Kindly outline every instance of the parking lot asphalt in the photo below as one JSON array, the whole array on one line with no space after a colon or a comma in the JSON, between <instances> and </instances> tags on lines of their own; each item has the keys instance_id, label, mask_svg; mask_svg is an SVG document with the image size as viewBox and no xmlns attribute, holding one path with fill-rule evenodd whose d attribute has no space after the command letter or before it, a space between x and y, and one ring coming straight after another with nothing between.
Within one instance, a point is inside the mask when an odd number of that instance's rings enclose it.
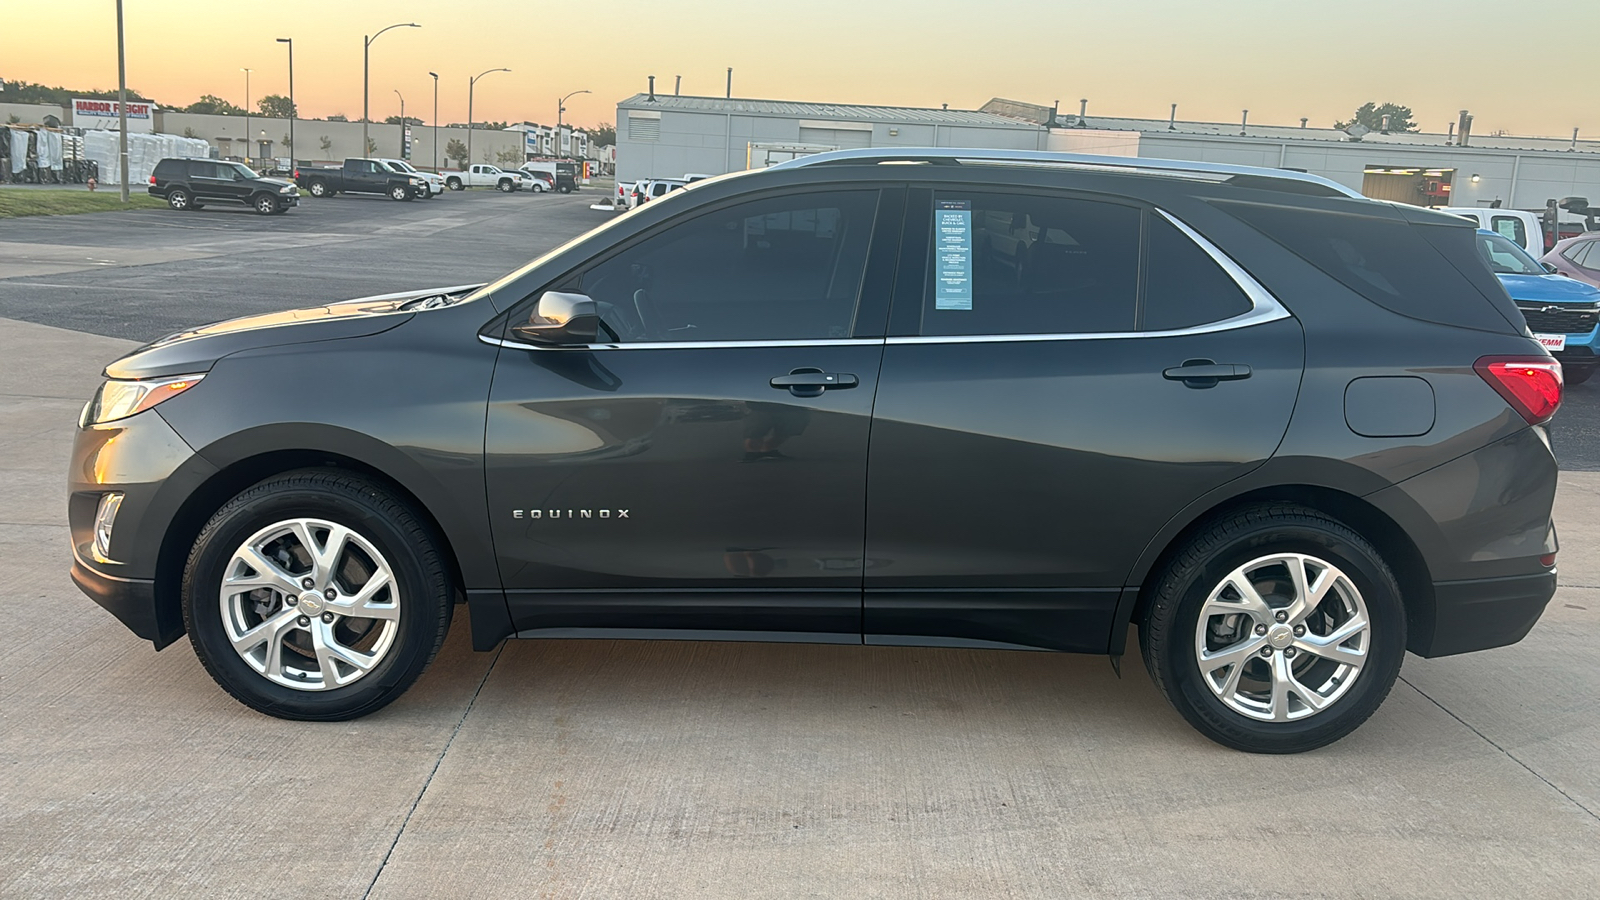
<instances>
[{"instance_id":1,"label":"parking lot asphalt","mask_svg":"<svg viewBox=\"0 0 1600 900\"><path fill-rule=\"evenodd\" d=\"M70 585L62 485L75 419L103 364L143 340L216 318L394 290L490 279L603 218L584 196L546 197L468 192L417 204L342 197L268 220L243 211L143 212L0 224L0 896L671 897L1591 897L1600 874L1600 472L1599 416L1596 385L1573 388L1555 433L1564 466L1556 513L1562 540L1558 594L1534 632L1512 647L1435 661L1409 657L1388 702L1352 737L1306 756L1249 757L1206 742L1164 703L1133 655L1118 678L1103 658L1002 651L625 641L513 641L476 655L460 618L433 668L397 703L358 722L317 724L276 721L239 706L211 683L185 641L156 654Z\"/></svg>"}]
</instances>

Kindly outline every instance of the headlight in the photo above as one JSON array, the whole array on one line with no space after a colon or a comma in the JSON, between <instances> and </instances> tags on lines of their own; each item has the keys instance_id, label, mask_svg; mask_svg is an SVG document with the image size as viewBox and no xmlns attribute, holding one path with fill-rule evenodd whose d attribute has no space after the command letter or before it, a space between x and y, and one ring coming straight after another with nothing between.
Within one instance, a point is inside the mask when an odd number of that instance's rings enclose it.
<instances>
[{"instance_id":1,"label":"headlight","mask_svg":"<svg viewBox=\"0 0 1600 900\"><path fill-rule=\"evenodd\" d=\"M421 183L418 180L414 178L409 179L409 183L414 186L415 186Z\"/></svg>"},{"instance_id":2,"label":"headlight","mask_svg":"<svg viewBox=\"0 0 1600 900\"><path fill-rule=\"evenodd\" d=\"M81 416L80 425L84 427L112 421L130 416L151 408L197 384L205 376L198 374L145 380L110 380L104 383L86 405Z\"/></svg>"},{"instance_id":3,"label":"headlight","mask_svg":"<svg viewBox=\"0 0 1600 900\"><path fill-rule=\"evenodd\" d=\"M284 185L279 188L280 193L293 193L296 189L296 185Z\"/></svg>"}]
</instances>

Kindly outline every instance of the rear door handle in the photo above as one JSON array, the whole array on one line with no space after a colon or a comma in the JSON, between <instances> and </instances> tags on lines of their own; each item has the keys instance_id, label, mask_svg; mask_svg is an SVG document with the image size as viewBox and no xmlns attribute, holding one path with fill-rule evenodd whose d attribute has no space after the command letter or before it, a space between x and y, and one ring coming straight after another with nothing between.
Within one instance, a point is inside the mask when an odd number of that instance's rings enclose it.
<instances>
[{"instance_id":1,"label":"rear door handle","mask_svg":"<svg viewBox=\"0 0 1600 900\"><path fill-rule=\"evenodd\" d=\"M788 374L774 377L769 382L774 389L787 389L797 397L819 397L825 390L853 388L860 384L856 375L847 373L829 373L815 368L796 368Z\"/></svg>"},{"instance_id":2,"label":"rear door handle","mask_svg":"<svg viewBox=\"0 0 1600 900\"><path fill-rule=\"evenodd\" d=\"M1180 366L1165 369L1162 374L1166 379L1183 381L1185 386L1193 388L1209 388L1224 380L1238 380L1249 378L1252 373L1251 366L1240 364L1219 364L1209 359L1192 359L1186 361Z\"/></svg>"}]
</instances>

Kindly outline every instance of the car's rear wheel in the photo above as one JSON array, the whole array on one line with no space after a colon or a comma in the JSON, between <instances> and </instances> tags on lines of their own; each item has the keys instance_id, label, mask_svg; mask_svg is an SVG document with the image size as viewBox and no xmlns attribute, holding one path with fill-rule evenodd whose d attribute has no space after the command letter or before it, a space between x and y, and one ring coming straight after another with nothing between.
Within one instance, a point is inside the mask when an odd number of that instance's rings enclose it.
<instances>
[{"instance_id":1,"label":"car's rear wheel","mask_svg":"<svg viewBox=\"0 0 1600 900\"><path fill-rule=\"evenodd\" d=\"M170 208L180 211L184 211L191 208L192 200L192 196L187 190L180 188L172 188L167 195L167 201Z\"/></svg>"},{"instance_id":2,"label":"car's rear wheel","mask_svg":"<svg viewBox=\"0 0 1600 900\"><path fill-rule=\"evenodd\" d=\"M378 484L333 470L302 470L267 479L230 500L207 523L192 548L183 577L183 612L190 639L207 670L228 693L254 709L283 719L340 720L366 715L394 700L418 678L440 648L450 619L452 592L444 561L429 530L407 504Z\"/></svg>"},{"instance_id":3,"label":"car's rear wheel","mask_svg":"<svg viewBox=\"0 0 1600 900\"><path fill-rule=\"evenodd\" d=\"M255 210L262 215L271 215L279 212L279 204L276 198L267 194L261 194L256 197L253 203Z\"/></svg>"},{"instance_id":4,"label":"car's rear wheel","mask_svg":"<svg viewBox=\"0 0 1600 900\"><path fill-rule=\"evenodd\" d=\"M325 180L315 179L309 183L309 191L313 197L322 198L330 196L331 192Z\"/></svg>"},{"instance_id":5,"label":"car's rear wheel","mask_svg":"<svg viewBox=\"0 0 1600 900\"><path fill-rule=\"evenodd\" d=\"M1381 555L1365 538L1335 519L1305 507L1273 504L1242 508L1204 526L1166 566L1142 618L1140 636L1146 666L1164 695L1190 723L1213 741L1248 752L1289 753L1313 749L1343 738L1366 720L1383 701L1396 679L1404 653L1406 619L1397 582Z\"/></svg>"},{"instance_id":6,"label":"car's rear wheel","mask_svg":"<svg viewBox=\"0 0 1600 900\"><path fill-rule=\"evenodd\" d=\"M464 185L461 179L457 178L450 178L447 182L448 188L453 191L459 191L464 190Z\"/></svg>"}]
</instances>

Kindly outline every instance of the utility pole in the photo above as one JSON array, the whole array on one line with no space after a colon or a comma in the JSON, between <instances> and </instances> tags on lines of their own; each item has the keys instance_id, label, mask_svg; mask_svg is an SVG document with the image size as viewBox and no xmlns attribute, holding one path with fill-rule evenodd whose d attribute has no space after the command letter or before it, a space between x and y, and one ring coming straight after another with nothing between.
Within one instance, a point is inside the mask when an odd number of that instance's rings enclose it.
<instances>
[{"instance_id":1,"label":"utility pole","mask_svg":"<svg viewBox=\"0 0 1600 900\"><path fill-rule=\"evenodd\" d=\"M251 147L252 137L250 133L251 128L250 115L250 78L251 68L241 68L246 75L246 93L244 137L245 143L245 161L248 166L252 159Z\"/></svg>"},{"instance_id":2,"label":"utility pole","mask_svg":"<svg viewBox=\"0 0 1600 900\"><path fill-rule=\"evenodd\" d=\"M567 99L578 94L587 94L592 92L586 90L575 91L561 98L558 102L558 122L556 132L556 140L558 144L556 150L558 154L562 151L559 145L561 140L562 118L565 109L564 105Z\"/></svg>"},{"instance_id":3,"label":"utility pole","mask_svg":"<svg viewBox=\"0 0 1600 900\"><path fill-rule=\"evenodd\" d=\"M438 74L430 71L428 74L433 78L433 96L433 167L436 174L439 168L438 143L438 119L437 110L438 88Z\"/></svg>"},{"instance_id":4,"label":"utility pole","mask_svg":"<svg viewBox=\"0 0 1600 900\"><path fill-rule=\"evenodd\" d=\"M731 85L733 69L732 67L727 67L727 79L726 98L731 99Z\"/></svg>"},{"instance_id":5,"label":"utility pole","mask_svg":"<svg viewBox=\"0 0 1600 900\"><path fill-rule=\"evenodd\" d=\"M405 103L403 95L398 89L394 89L394 91L400 99L400 151L399 155L401 159L405 159L405 136L407 125L405 114Z\"/></svg>"},{"instance_id":6,"label":"utility pole","mask_svg":"<svg viewBox=\"0 0 1600 900\"><path fill-rule=\"evenodd\" d=\"M469 115L467 124L468 128L468 154L467 165L472 164L471 147L474 128L473 123L473 94L476 81L493 72L510 72L510 68L491 69L469 78Z\"/></svg>"},{"instance_id":7,"label":"utility pole","mask_svg":"<svg viewBox=\"0 0 1600 900\"><path fill-rule=\"evenodd\" d=\"M119 135L120 145L119 160L121 201L125 204L130 201L129 184L129 159L126 105L125 49L122 0L116 0L117 24L119 85Z\"/></svg>"},{"instance_id":8,"label":"utility pole","mask_svg":"<svg viewBox=\"0 0 1600 900\"><path fill-rule=\"evenodd\" d=\"M364 158L368 153L369 141L368 133L369 111L369 50L371 43L388 30L399 27L408 27L417 28L422 26L415 23L398 23L387 27L370 36L364 36L363 71L363 111L362 115L363 131L363 140L361 154Z\"/></svg>"},{"instance_id":9,"label":"utility pole","mask_svg":"<svg viewBox=\"0 0 1600 900\"><path fill-rule=\"evenodd\" d=\"M289 62L289 97L291 106L289 128L289 153L290 169L292 173L296 165L295 156L294 125L298 112L294 99L293 58L293 51L292 38L279 38L275 41L288 44Z\"/></svg>"}]
</instances>

